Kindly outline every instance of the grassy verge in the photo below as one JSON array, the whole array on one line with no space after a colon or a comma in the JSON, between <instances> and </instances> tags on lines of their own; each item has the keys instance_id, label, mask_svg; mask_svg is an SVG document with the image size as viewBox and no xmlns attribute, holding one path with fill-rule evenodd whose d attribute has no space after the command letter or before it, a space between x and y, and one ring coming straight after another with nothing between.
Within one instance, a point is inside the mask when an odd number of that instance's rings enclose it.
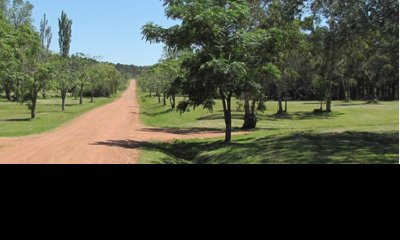
<instances>
[{"instance_id":1,"label":"grassy verge","mask_svg":"<svg viewBox=\"0 0 400 240\"><path fill-rule=\"evenodd\" d=\"M349 103L335 102L333 107L334 113L328 114L312 114L313 109L318 107L318 102L289 102L289 114L281 116L275 115L276 109L276 102L267 102L267 112L259 114L258 131L244 136L234 136L232 144L224 144L221 139L179 141L168 143L140 143L136 144L144 151L139 162L144 163L193 163L198 164L205 163L209 164L220 163L399 163L398 151L399 147L399 102L382 102L378 104L366 104L362 102L355 102ZM156 98L150 98L142 92L140 96L142 122L149 126L172 128L223 129L224 125L221 105L218 101L212 114L200 108L182 115L159 104ZM238 128L243 124L243 113L235 110L233 125Z\"/></svg>"},{"instance_id":2,"label":"grassy verge","mask_svg":"<svg viewBox=\"0 0 400 240\"><path fill-rule=\"evenodd\" d=\"M56 128L66 123L88 111L111 102L121 95L116 96L118 97L108 98L96 98L94 103L90 103L90 99L84 99L84 104L79 106L79 100L74 100L74 98L68 98L66 102L66 112L61 112L61 99L59 98L51 97L47 99L41 99L38 101L37 112L37 118L33 120L30 119L30 111L26 106L18 103L8 102L4 99L0 99L0 137L15 137L24 136L42 133Z\"/></svg>"}]
</instances>

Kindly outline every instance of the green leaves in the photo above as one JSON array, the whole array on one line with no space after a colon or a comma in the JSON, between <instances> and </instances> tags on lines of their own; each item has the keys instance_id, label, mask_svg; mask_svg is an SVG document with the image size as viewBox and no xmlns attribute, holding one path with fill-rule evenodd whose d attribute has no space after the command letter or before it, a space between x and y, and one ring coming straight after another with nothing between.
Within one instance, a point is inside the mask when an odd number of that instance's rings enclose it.
<instances>
[{"instance_id":1,"label":"green leaves","mask_svg":"<svg viewBox=\"0 0 400 240\"><path fill-rule=\"evenodd\" d=\"M280 79L282 75L281 72L278 67L271 63L269 63L262 67L262 73L270 76L276 79Z\"/></svg>"}]
</instances>

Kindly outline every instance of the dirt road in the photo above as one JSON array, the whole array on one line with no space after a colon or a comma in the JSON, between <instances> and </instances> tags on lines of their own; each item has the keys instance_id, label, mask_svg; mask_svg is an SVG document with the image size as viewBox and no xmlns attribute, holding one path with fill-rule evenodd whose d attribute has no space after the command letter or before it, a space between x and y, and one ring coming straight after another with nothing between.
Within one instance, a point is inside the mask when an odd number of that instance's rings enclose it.
<instances>
[{"instance_id":1,"label":"dirt road","mask_svg":"<svg viewBox=\"0 0 400 240\"><path fill-rule=\"evenodd\" d=\"M140 143L157 140L160 141L170 141L174 139L205 138L223 136L222 132L196 132L187 130L177 131L172 131L167 129L147 128L140 123L139 116L139 106L136 96L136 82L132 81L128 89L122 97L107 105L100 107L89 112L61 127L50 132L38 135L20 138L0 138L0 164L133 164L137 163L140 152L138 149Z\"/></svg>"}]
</instances>

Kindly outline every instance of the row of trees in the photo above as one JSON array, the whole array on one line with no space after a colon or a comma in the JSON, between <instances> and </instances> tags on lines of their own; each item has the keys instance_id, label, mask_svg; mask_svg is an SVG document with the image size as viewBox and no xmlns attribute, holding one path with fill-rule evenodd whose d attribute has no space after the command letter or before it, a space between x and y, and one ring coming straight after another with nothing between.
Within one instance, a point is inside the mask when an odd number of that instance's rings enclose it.
<instances>
[{"instance_id":1,"label":"row of trees","mask_svg":"<svg viewBox=\"0 0 400 240\"><path fill-rule=\"evenodd\" d=\"M32 15L33 5L23 0L0 0L0 94L4 92L6 99L10 101L25 103L30 109L32 118L36 118L36 108L39 95L46 99L48 90L58 90L61 96L61 109L65 111L65 102L69 92L76 97L80 96L80 104L83 104L83 95L90 95L92 103L94 97L101 96L109 97L116 92L126 79L123 79L120 73L113 65L101 63L82 54L77 54L70 56L70 49L72 34L72 22L63 11L58 21L59 32L58 30L60 51L58 55L49 51L52 40L52 31L45 14L40 23L40 28L37 33L32 24Z\"/></svg>"},{"instance_id":2,"label":"row of trees","mask_svg":"<svg viewBox=\"0 0 400 240\"><path fill-rule=\"evenodd\" d=\"M332 112L332 99L341 99L347 101L354 99L367 99L372 102L378 99L398 100L398 0L377 1L373 0L219 0L163 0L167 16L181 23L169 28L164 28L153 23L146 24L142 30L145 39L152 43L164 43L171 52L180 53L168 57L144 73L141 80L143 88L160 95L168 96L169 92L180 93L186 98L176 107L183 112L189 107L203 105L211 110L215 99L220 99L223 103L227 142L231 141L232 115L232 97L242 97L245 101L244 128L254 128L257 123L256 110L264 108L264 102L268 97L278 100L278 114L287 111L287 99L317 99L321 101L321 107L317 112ZM168 71L173 76L171 81ZM171 64L173 71L168 69Z\"/></svg>"}]
</instances>

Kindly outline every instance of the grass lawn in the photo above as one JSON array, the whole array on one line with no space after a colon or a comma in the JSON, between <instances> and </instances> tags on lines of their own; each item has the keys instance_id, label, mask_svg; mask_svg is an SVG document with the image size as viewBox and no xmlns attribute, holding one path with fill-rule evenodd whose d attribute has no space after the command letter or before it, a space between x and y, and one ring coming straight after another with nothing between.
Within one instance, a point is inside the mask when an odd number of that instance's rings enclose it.
<instances>
[{"instance_id":1,"label":"grass lawn","mask_svg":"<svg viewBox=\"0 0 400 240\"><path fill-rule=\"evenodd\" d=\"M259 121L257 130L246 135L233 137L233 142L229 144L223 144L222 139L178 141L171 143L142 143L142 150L141 163L262 163L399 163L399 102L382 102L378 104L366 104L362 102L345 103L341 102L334 102L332 114L313 114L312 110L319 107L318 102L289 102L289 114L282 116L276 116L277 102L267 102L267 112L258 114ZM150 98L144 93L140 93L141 119L145 125L156 127L199 129L223 129L224 125L222 107L218 101L212 114L200 108L182 115L159 104L156 98ZM233 114L233 127L240 128L243 123L243 113L236 110Z\"/></svg>"},{"instance_id":2,"label":"grass lawn","mask_svg":"<svg viewBox=\"0 0 400 240\"><path fill-rule=\"evenodd\" d=\"M90 103L90 99L84 99L84 104L79 106L79 100L74 100L74 98L68 98L66 101L66 112L61 111L61 98L49 97L51 98L38 100L36 119L32 120L30 118L30 111L26 106L19 103L8 102L2 98L0 100L0 137L15 137L36 134L48 131L56 128L64 124L82 114L90 110L105 104L112 102L115 98L96 98L94 103Z\"/></svg>"}]
</instances>

